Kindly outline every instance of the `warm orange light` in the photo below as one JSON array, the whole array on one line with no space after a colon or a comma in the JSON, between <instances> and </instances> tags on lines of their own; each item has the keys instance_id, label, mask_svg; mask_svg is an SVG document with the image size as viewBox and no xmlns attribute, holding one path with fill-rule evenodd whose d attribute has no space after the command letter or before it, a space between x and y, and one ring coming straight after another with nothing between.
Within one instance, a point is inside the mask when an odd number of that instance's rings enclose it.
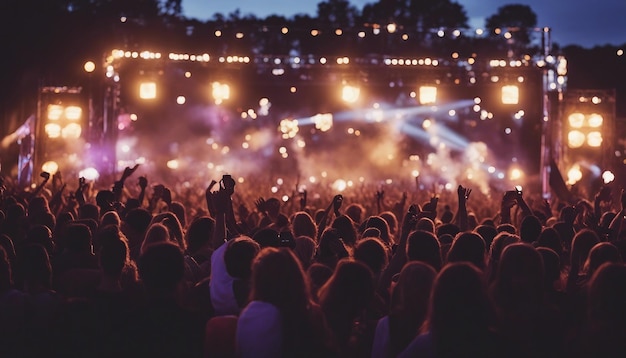
<instances>
[{"instance_id":1,"label":"warm orange light","mask_svg":"<svg viewBox=\"0 0 626 358\"><path fill-rule=\"evenodd\" d=\"M157 86L155 82L144 82L140 84L140 98L143 99L155 99L157 95Z\"/></svg>"},{"instance_id":2,"label":"warm orange light","mask_svg":"<svg viewBox=\"0 0 626 358\"><path fill-rule=\"evenodd\" d=\"M502 87L502 103L505 104L518 104L519 102L519 88L515 85L507 85Z\"/></svg>"},{"instance_id":3,"label":"warm orange light","mask_svg":"<svg viewBox=\"0 0 626 358\"><path fill-rule=\"evenodd\" d=\"M92 61L86 61L84 65L84 70L88 73L92 73L95 69L96 66L94 62Z\"/></svg>"},{"instance_id":4,"label":"warm orange light","mask_svg":"<svg viewBox=\"0 0 626 358\"><path fill-rule=\"evenodd\" d=\"M344 85L342 89L342 100L348 103L353 103L357 102L360 96L360 88L358 87L353 86L349 85Z\"/></svg>"},{"instance_id":5,"label":"warm orange light","mask_svg":"<svg viewBox=\"0 0 626 358\"><path fill-rule=\"evenodd\" d=\"M82 114L82 110L80 107L76 106L69 106L65 108L65 116L68 120L72 121L76 121L80 119Z\"/></svg>"},{"instance_id":6,"label":"warm orange light","mask_svg":"<svg viewBox=\"0 0 626 358\"><path fill-rule=\"evenodd\" d=\"M568 143L567 143L570 148L579 148L584 144L585 140L585 134L582 132L578 130L573 130L568 133Z\"/></svg>"},{"instance_id":7,"label":"warm orange light","mask_svg":"<svg viewBox=\"0 0 626 358\"><path fill-rule=\"evenodd\" d=\"M576 113L573 113L568 116L568 120L570 127L575 128L580 128L583 126L585 117L582 113L578 112L574 112Z\"/></svg>"},{"instance_id":8,"label":"warm orange light","mask_svg":"<svg viewBox=\"0 0 626 358\"><path fill-rule=\"evenodd\" d=\"M228 84L224 84L219 82L213 82L212 85L212 95L214 99L216 104L220 104L225 100L229 99L230 97L230 88Z\"/></svg>"},{"instance_id":9,"label":"warm orange light","mask_svg":"<svg viewBox=\"0 0 626 358\"><path fill-rule=\"evenodd\" d=\"M428 104L434 104L436 103L437 95L437 87L433 86L421 86L419 89L419 99L420 103L425 105Z\"/></svg>"},{"instance_id":10,"label":"warm orange light","mask_svg":"<svg viewBox=\"0 0 626 358\"><path fill-rule=\"evenodd\" d=\"M55 121L59 120L63 114L64 108L63 106L59 105L49 105L47 110L47 114L48 120Z\"/></svg>"}]
</instances>

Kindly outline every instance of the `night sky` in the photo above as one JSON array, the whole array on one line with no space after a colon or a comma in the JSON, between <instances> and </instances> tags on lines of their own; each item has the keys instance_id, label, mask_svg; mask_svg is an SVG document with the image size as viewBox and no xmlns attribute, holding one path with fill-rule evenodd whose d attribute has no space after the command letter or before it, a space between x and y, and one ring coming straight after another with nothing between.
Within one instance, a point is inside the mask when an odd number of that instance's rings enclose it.
<instances>
[{"instance_id":1,"label":"night sky","mask_svg":"<svg viewBox=\"0 0 626 358\"><path fill-rule=\"evenodd\" d=\"M470 19L469 23L472 28L484 28L484 18L496 13L498 8L504 5L517 3L527 5L538 15L538 26L542 27L547 26L551 28L553 41L563 46L574 44L589 48L609 44L619 46L626 44L626 21L622 20L626 12L626 0L597 0L592 5L589 1L573 0L534 0L522 1L500 0L458 0L464 7ZM260 0L182 0L183 12L186 17L207 20L214 14L219 12L225 15L239 9L242 15L253 14L259 17L265 17L272 14L282 15L288 17L298 13L306 13L315 16L318 1L314 0ZM374 2L370 0L351 0L352 4L361 9L365 4Z\"/></svg>"}]
</instances>

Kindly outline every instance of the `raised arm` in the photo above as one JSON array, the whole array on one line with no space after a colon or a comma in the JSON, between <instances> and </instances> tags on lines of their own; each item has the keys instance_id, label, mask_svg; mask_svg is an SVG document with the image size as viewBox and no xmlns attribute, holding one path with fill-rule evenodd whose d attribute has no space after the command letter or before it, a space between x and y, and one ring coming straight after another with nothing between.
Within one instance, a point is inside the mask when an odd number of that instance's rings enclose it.
<instances>
[{"instance_id":1,"label":"raised arm","mask_svg":"<svg viewBox=\"0 0 626 358\"><path fill-rule=\"evenodd\" d=\"M143 201L144 203L146 189L148 185L148 181L146 176L140 176L138 179L138 185L140 188L140 192L137 199L139 203L140 206L143 206Z\"/></svg>"},{"instance_id":2,"label":"raised arm","mask_svg":"<svg viewBox=\"0 0 626 358\"><path fill-rule=\"evenodd\" d=\"M122 197L123 192L124 184L127 178L131 176L137 169L139 166L139 164L135 164L132 168L130 167L126 167L123 172L122 175L119 180L114 183L113 187L114 199L115 201L120 202Z\"/></svg>"},{"instance_id":3,"label":"raised arm","mask_svg":"<svg viewBox=\"0 0 626 358\"><path fill-rule=\"evenodd\" d=\"M48 182L50 178L50 173L43 171L40 175L43 179L43 180L33 191L30 195L29 199L31 199L39 195L45 186Z\"/></svg>"},{"instance_id":4,"label":"raised arm","mask_svg":"<svg viewBox=\"0 0 626 358\"><path fill-rule=\"evenodd\" d=\"M500 224L512 224L511 217L511 208L516 205L515 196L516 194L512 191L506 191L504 194L500 204L500 210L499 214L500 218Z\"/></svg>"},{"instance_id":5,"label":"raised arm","mask_svg":"<svg viewBox=\"0 0 626 358\"><path fill-rule=\"evenodd\" d=\"M389 263L381 275L378 285L378 290L384 294L385 290L389 287L393 275L400 272L407 261L406 248L409 234L414 230L420 215L417 205L411 205L408 211L404 216L402 223L399 243Z\"/></svg>"},{"instance_id":6,"label":"raised arm","mask_svg":"<svg viewBox=\"0 0 626 358\"><path fill-rule=\"evenodd\" d=\"M50 209L52 213L56 216L60 211L63 206L63 195L66 187L66 183L63 183L59 189L55 192L50 201L49 204Z\"/></svg>"},{"instance_id":7,"label":"raised arm","mask_svg":"<svg viewBox=\"0 0 626 358\"><path fill-rule=\"evenodd\" d=\"M298 194L300 194L300 198L299 202L300 206L300 211L304 211L306 209L307 203L307 191L305 188L303 191Z\"/></svg>"},{"instance_id":8,"label":"raised arm","mask_svg":"<svg viewBox=\"0 0 626 358\"><path fill-rule=\"evenodd\" d=\"M215 192L210 193L211 201L215 211L215 215L216 227L214 231L213 242L214 247L218 247L229 237L228 230L234 235L238 234L236 226L234 222L234 214L232 200L232 196L234 192L235 181L228 181L225 175L221 180L219 190Z\"/></svg>"},{"instance_id":9,"label":"raised arm","mask_svg":"<svg viewBox=\"0 0 626 358\"><path fill-rule=\"evenodd\" d=\"M216 224L212 239L213 247L218 247L227 239L226 218L227 213L229 204L231 202L230 197L226 192L220 190L215 192L211 193L212 199L212 203L214 207L215 213L214 219Z\"/></svg>"},{"instance_id":10,"label":"raised arm","mask_svg":"<svg viewBox=\"0 0 626 358\"><path fill-rule=\"evenodd\" d=\"M331 210L338 216L339 210L342 204L343 200L343 196L339 194L334 196L332 201L329 205L325 210L323 215L319 222L317 223L318 227L318 234L317 241L319 242L321 235L325 229L328 224Z\"/></svg>"},{"instance_id":11,"label":"raised arm","mask_svg":"<svg viewBox=\"0 0 626 358\"><path fill-rule=\"evenodd\" d=\"M399 219L397 220L402 220L403 218L405 208L408 196L406 191L404 191L400 200L394 204L393 211L394 215Z\"/></svg>"},{"instance_id":12,"label":"raised arm","mask_svg":"<svg viewBox=\"0 0 626 358\"><path fill-rule=\"evenodd\" d=\"M86 181L84 177L80 177L82 178L79 178L79 183L77 188L75 192L74 191L74 196L79 206L85 205L86 201L84 194L84 190L85 190L87 186Z\"/></svg>"},{"instance_id":13,"label":"raised arm","mask_svg":"<svg viewBox=\"0 0 626 358\"><path fill-rule=\"evenodd\" d=\"M623 224L626 219L626 191L622 188L620 201L621 205L621 209L620 210L610 223L609 228L613 239L618 239L622 230L624 229L624 224Z\"/></svg>"},{"instance_id":14,"label":"raised arm","mask_svg":"<svg viewBox=\"0 0 626 358\"><path fill-rule=\"evenodd\" d=\"M515 200L518 207L522 212L522 218L533 215L532 211L526 202L523 197L523 193L521 189L522 188L516 188L515 192L514 190L515 196Z\"/></svg>"},{"instance_id":15,"label":"raised arm","mask_svg":"<svg viewBox=\"0 0 626 358\"><path fill-rule=\"evenodd\" d=\"M217 181L213 180L212 180L205 191L205 198L207 206L208 211L211 217L216 218L216 211L215 206L213 202L212 191L213 187L217 184Z\"/></svg>"},{"instance_id":16,"label":"raised arm","mask_svg":"<svg viewBox=\"0 0 626 358\"><path fill-rule=\"evenodd\" d=\"M468 216L466 204L470 194L471 194L472 189L466 188L461 185L459 185L457 189L458 203L458 208L455 216L453 222L459 227L462 232L469 230Z\"/></svg>"}]
</instances>

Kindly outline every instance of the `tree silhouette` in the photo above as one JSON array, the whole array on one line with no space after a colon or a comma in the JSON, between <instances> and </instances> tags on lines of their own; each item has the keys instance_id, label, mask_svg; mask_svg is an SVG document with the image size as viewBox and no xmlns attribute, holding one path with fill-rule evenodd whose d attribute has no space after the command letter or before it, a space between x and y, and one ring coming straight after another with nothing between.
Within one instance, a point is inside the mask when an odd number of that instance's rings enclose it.
<instances>
[{"instance_id":1,"label":"tree silhouette","mask_svg":"<svg viewBox=\"0 0 626 358\"><path fill-rule=\"evenodd\" d=\"M529 45L532 39L531 36L537 25L537 16L530 6L518 4L512 4L500 7L496 13L486 19L486 26L493 34L496 29L508 29L512 36L511 40L517 44L517 47L521 47Z\"/></svg>"},{"instance_id":2,"label":"tree silhouette","mask_svg":"<svg viewBox=\"0 0 626 358\"><path fill-rule=\"evenodd\" d=\"M348 0L326 0L317 4L317 15L318 21L322 27L335 28L344 28L353 27L359 14L358 9L350 4Z\"/></svg>"},{"instance_id":3,"label":"tree silhouette","mask_svg":"<svg viewBox=\"0 0 626 358\"><path fill-rule=\"evenodd\" d=\"M366 5L363 10L363 22L383 24L394 23L410 31L426 32L432 29L445 28L468 28L467 23L468 19L464 9L460 4L447 0L379 0L378 2Z\"/></svg>"}]
</instances>

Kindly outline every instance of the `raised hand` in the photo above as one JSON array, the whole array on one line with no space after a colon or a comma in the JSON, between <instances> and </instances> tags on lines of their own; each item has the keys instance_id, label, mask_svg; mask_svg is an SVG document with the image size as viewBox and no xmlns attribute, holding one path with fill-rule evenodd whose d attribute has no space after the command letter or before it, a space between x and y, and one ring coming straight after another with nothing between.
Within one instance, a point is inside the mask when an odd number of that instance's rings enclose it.
<instances>
[{"instance_id":1,"label":"raised hand","mask_svg":"<svg viewBox=\"0 0 626 358\"><path fill-rule=\"evenodd\" d=\"M340 214L339 209L341 208L343 201L343 196L339 194L337 195L335 195L332 202L333 210L336 216L340 216Z\"/></svg>"},{"instance_id":2,"label":"raised hand","mask_svg":"<svg viewBox=\"0 0 626 358\"><path fill-rule=\"evenodd\" d=\"M169 205L171 205L172 199L171 192L169 188L164 187L163 191L162 200Z\"/></svg>"},{"instance_id":3,"label":"raised hand","mask_svg":"<svg viewBox=\"0 0 626 358\"><path fill-rule=\"evenodd\" d=\"M255 201L255 206L258 212L261 213L266 214L267 212L267 206L266 202L264 198L261 197Z\"/></svg>"},{"instance_id":4,"label":"raised hand","mask_svg":"<svg viewBox=\"0 0 626 358\"><path fill-rule=\"evenodd\" d=\"M429 205L429 207L431 210L436 212L439 199L439 197L435 195L433 195L430 200Z\"/></svg>"},{"instance_id":5,"label":"raised hand","mask_svg":"<svg viewBox=\"0 0 626 358\"><path fill-rule=\"evenodd\" d=\"M413 204L409 207L407 214L406 212L406 214L403 219L402 226L402 233L406 233L412 231L413 227L414 229L419 219L419 215L420 213L417 205Z\"/></svg>"},{"instance_id":6,"label":"raised hand","mask_svg":"<svg viewBox=\"0 0 626 358\"><path fill-rule=\"evenodd\" d=\"M462 185L459 185L457 189L457 192L459 200L467 201L472 191L472 189L463 187Z\"/></svg>"},{"instance_id":7,"label":"raised hand","mask_svg":"<svg viewBox=\"0 0 626 358\"><path fill-rule=\"evenodd\" d=\"M87 187L85 178L84 177L80 177L78 186L75 192L74 193L75 198L80 206L84 205L86 201L85 202L84 191L86 187Z\"/></svg>"},{"instance_id":8,"label":"raised hand","mask_svg":"<svg viewBox=\"0 0 626 358\"><path fill-rule=\"evenodd\" d=\"M509 209L516 205L516 199L517 195L516 192L512 191L506 191L502 198L501 205L502 208L507 208Z\"/></svg>"},{"instance_id":9,"label":"raised hand","mask_svg":"<svg viewBox=\"0 0 626 358\"><path fill-rule=\"evenodd\" d=\"M138 179L138 184L141 189L141 190L145 190L148 184L148 181L146 176L140 176Z\"/></svg>"},{"instance_id":10,"label":"raised hand","mask_svg":"<svg viewBox=\"0 0 626 358\"><path fill-rule=\"evenodd\" d=\"M300 210L302 211L306 208L307 202L307 192L308 191L304 190L300 193Z\"/></svg>"},{"instance_id":11,"label":"raised hand","mask_svg":"<svg viewBox=\"0 0 626 358\"><path fill-rule=\"evenodd\" d=\"M211 199L212 191L213 187L217 184L217 181L213 180L212 180L210 184L208 186L205 191L205 197L208 203Z\"/></svg>"},{"instance_id":12,"label":"raised hand","mask_svg":"<svg viewBox=\"0 0 626 358\"><path fill-rule=\"evenodd\" d=\"M139 166L139 164L135 164L132 168L130 167L126 167L122 175L121 181L123 181L129 177L136 171Z\"/></svg>"},{"instance_id":13,"label":"raised hand","mask_svg":"<svg viewBox=\"0 0 626 358\"><path fill-rule=\"evenodd\" d=\"M376 203L378 211L378 213L381 213L383 210L384 192L385 191L381 189L376 192Z\"/></svg>"}]
</instances>

